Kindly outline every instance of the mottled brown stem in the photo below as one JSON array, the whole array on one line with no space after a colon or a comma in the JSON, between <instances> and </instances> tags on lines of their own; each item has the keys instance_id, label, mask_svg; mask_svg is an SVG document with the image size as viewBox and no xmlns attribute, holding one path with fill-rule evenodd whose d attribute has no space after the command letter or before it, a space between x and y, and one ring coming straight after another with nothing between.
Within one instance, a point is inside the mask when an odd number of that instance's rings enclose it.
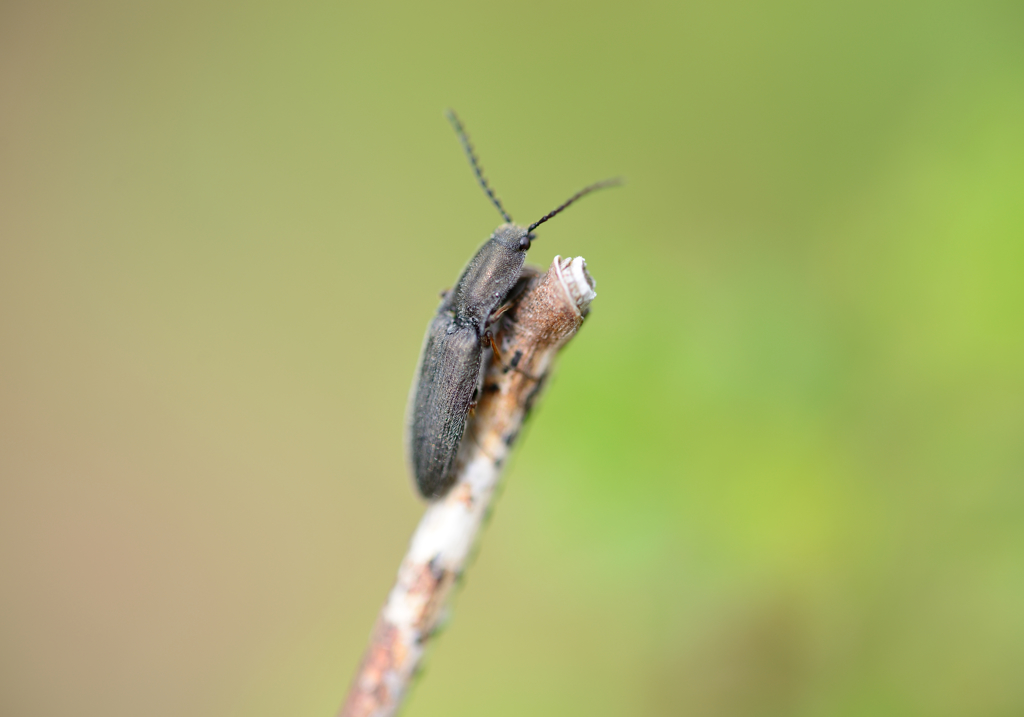
<instances>
[{"instance_id":1,"label":"mottled brown stem","mask_svg":"<svg viewBox=\"0 0 1024 717\"><path fill-rule=\"evenodd\" d=\"M397 712L446 605L454 583L464 569L493 498L504 465L533 402L546 379L556 354L577 332L595 294L582 257L567 260L556 256L547 274L533 278L514 306L502 317L496 339L501 359L490 363L475 413L467 428L457 462L458 479L445 497L428 505L399 570L397 579L379 616L367 650L340 714L344 717L383 717Z\"/></svg>"}]
</instances>

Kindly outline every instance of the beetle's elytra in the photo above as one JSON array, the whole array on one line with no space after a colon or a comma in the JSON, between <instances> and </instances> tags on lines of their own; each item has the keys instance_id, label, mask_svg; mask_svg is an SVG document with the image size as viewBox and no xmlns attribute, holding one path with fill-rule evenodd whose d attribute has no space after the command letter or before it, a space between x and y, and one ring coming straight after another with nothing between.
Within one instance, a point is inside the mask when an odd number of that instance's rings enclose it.
<instances>
[{"instance_id":1,"label":"beetle's elytra","mask_svg":"<svg viewBox=\"0 0 1024 717\"><path fill-rule=\"evenodd\" d=\"M535 238L534 229L555 216L581 197L597 189L619 183L617 179L597 183L587 187L553 210L525 228L514 223L487 182L463 126L453 111L447 114L461 142L480 185L505 220L488 238L464 268L452 290L447 293L428 327L410 395L407 423L407 449L418 492L427 499L441 498L455 481L453 467L465 429L468 414L480 384L486 333L497 309L502 306L521 275L527 251Z\"/></svg>"}]
</instances>

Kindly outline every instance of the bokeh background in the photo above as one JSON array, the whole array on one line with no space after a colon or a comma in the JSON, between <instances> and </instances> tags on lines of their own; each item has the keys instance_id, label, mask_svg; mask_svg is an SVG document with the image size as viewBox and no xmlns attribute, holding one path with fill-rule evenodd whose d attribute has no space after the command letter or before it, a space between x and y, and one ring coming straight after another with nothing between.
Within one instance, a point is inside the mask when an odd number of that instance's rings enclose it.
<instances>
[{"instance_id":1,"label":"bokeh background","mask_svg":"<svg viewBox=\"0 0 1024 717\"><path fill-rule=\"evenodd\" d=\"M476 186L442 110L459 109L501 198L517 220L532 221L586 183L621 173L628 186L590 197L541 231L531 261L583 254L598 282L598 300L531 422L452 616L407 704L406 715L916 715L992 717L1024 714L1024 6L1018 2L700 2L668 3L2 3L0 17L0 713L7 715L330 715L338 708L420 511L402 459L402 414L423 331L438 297L499 219Z\"/></svg>"}]
</instances>

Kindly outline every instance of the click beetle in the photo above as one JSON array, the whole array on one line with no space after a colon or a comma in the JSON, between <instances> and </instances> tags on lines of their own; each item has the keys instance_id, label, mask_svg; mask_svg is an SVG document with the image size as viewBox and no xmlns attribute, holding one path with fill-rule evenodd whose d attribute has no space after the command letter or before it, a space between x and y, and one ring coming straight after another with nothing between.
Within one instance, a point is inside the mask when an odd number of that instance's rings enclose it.
<instances>
[{"instance_id":1,"label":"click beetle","mask_svg":"<svg viewBox=\"0 0 1024 717\"><path fill-rule=\"evenodd\" d=\"M488 328L520 278L528 249L535 238L534 230L591 191L620 183L616 178L585 187L558 207L526 227L515 224L487 182L469 139L458 117L449 109L447 116L459 138L479 184L504 219L466 265L453 288L445 294L435 316L428 326L410 394L407 421L407 450L418 491L425 499L441 498L455 481L454 464L465 429L468 414L480 389L485 348L491 342Z\"/></svg>"}]
</instances>

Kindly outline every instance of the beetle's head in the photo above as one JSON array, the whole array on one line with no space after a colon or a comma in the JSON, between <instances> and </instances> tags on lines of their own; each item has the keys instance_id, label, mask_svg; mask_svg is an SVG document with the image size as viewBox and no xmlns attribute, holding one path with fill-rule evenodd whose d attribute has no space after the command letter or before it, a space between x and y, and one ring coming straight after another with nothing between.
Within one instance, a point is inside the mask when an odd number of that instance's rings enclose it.
<instances>
[{"instance_id":1,"label":"beetle's head","mask_svg":"<svg viewBox=\"0 0 1024 717\"><path fill-rule=\"evenodd\" d=\"M513 223L507 223L499 226L492 235L492 238L500 244L510 249L522 251L526 251L530 248L532 240L535 239L535 235L531 233L525 228Z\"/></svg>"}]
</instances>

